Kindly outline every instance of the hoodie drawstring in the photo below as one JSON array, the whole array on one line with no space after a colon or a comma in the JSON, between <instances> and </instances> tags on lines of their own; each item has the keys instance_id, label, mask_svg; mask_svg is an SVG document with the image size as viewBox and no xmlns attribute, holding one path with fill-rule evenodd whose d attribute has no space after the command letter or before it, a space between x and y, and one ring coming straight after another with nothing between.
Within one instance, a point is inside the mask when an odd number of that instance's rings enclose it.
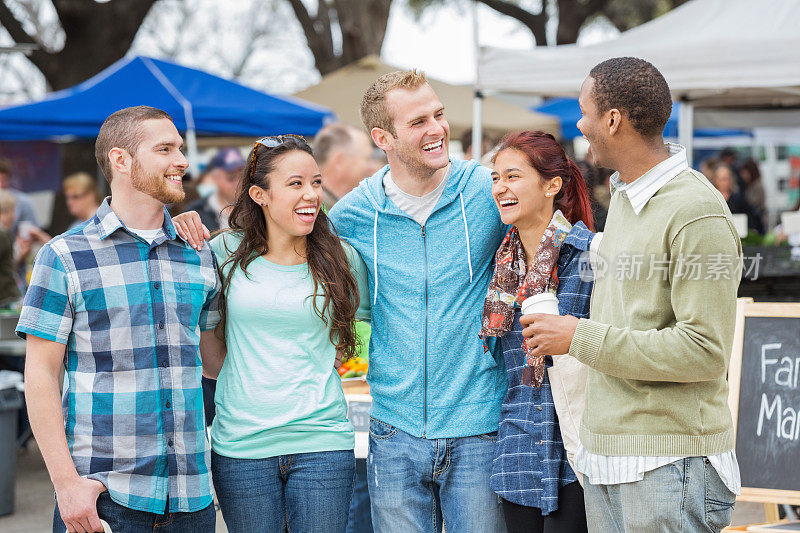
<instances>
[{"instance_id":1,"label":"hoodie drawstring","mask_svg":"<svg viewBox=\"0 0 800 533\"><path fill-rule=\"evenodd\" d=\"M463 197L463 193L459 193L460 203L461 204L462 216L464 223L466 239L467 256L467 260L469 269L470 279L471 284L473 280L473 271L471 263L471 258L470 243L467 220L465 212ZM377 217L376 222L377 224Z\"/></svg>"},{"instance_id":2,"label":"hoodie drawstring","mask_svg":"<svg viewBox=\"0 0 800 533\"><path fill-rule=\"evenodd\" d=\"M373 232L373 246L374 258L373 262L374 282L374 295L373 306L377 304L378 284L378 248L377 237L378 211L376 210L375 214Z\"/></svg>"}]
</instances>

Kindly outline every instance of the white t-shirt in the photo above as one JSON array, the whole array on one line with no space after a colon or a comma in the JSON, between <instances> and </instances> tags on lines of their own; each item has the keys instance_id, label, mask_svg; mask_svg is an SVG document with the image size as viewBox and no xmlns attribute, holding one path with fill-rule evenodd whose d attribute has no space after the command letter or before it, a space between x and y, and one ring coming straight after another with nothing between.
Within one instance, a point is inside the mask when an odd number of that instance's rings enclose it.
<instances>
[{"instance_id":1,"label":"white t-shirt","mask_svg":"<svg viewBox=\"0 0 800 533\"><path fill-rule=\"evenodd\" d=\"M132 232L139 236L150 244L152 244L155 239L159 237L163 230L160 228L150 230L127 228Z\"/></svg>"},{"instance_id":2,"label":"white t-shirt","mask_svg":"<svg viewBox=\"0 0 800 533\"><path fill-rule=\"evenodd\" d=\"M407 193L401 190L392 179L390 171L387 171L383 179L383 184L387 197L395 203L399 208L410 216L423 227L428 218L433 211L441 196L445 187L449 173L449 167L445 176L437 187L432 191L422 196L415 196Z\"/></svg>"}]
</instances>

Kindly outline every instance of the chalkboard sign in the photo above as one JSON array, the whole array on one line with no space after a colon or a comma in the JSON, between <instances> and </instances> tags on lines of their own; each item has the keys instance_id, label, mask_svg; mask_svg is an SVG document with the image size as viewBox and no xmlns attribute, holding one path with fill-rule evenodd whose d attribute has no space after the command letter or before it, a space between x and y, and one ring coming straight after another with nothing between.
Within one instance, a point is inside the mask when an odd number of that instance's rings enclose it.
<instances>
[{"instance_id":1,"label":"chalkboard sign","mask_svg":"<svg viewBox=\"0 0 800 533\"><path fill-rule=\"evenodd\" d=\"M371 402L368 397L365 399L361 398L357 399L352 399L348 398L348 417L356 432L369 432L369 427Z\"/></svg>"},{"instance_id":2,"label":"chalkboard sign","mask_svg":"<svg viewBox=\"0 0 800 533\"><path fill-rule=\"evenodd\" d=\"M729 400L736 431L736 452L741 472L742 492L740 499L751 501L800 504L800 303L754 303L741 299L738 304L737 323L729 373L730 395Z\"/></svg>"}]
</instances>

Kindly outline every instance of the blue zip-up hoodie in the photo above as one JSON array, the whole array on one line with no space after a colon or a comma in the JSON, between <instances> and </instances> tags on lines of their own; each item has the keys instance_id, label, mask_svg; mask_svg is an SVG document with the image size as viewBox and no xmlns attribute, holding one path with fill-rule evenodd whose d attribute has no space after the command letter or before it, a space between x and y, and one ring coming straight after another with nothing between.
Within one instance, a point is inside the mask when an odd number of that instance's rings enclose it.
<instances>
[{"instance_id":1,"label":"blue zip-up hoodie","mask_svg":"<svg viewBox=\"0 0 800 533\"><path fill-rule=\"evenodd\" d=\"M432 439L468 436L498 431L500 405L506 392L506 375L499 350L485 352L479 336L484 300L492 274L493 257L506 231L492 197L490 171L476 162L450 159L451 166L441 198L423 227L386 197L382 179L390 167L384 167L335 204L329 216L339 235L360 253L367 266L370 292L372 332L368 376L372 398L371 416L415 436Z\"/></svg>"}]
</instances>

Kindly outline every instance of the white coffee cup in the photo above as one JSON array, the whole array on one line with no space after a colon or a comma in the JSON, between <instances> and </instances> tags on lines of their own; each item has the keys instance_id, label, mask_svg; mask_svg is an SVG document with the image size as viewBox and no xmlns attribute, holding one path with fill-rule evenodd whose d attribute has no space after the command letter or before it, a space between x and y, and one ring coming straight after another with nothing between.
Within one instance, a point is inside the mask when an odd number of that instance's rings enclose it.
<instances>
[{"instance_id":1,"label":"white coffee cup","mask_svg":"<svg viewBox=\"0 0 800 533\"><path fill-rule=\"evenodd\" d=\"M558 304L558 299L555 294L549 292L545 292L526 298L521 305L521 313L524 315L536 313L550 314L559 315Z\"/></svg>"}]
</instances>

